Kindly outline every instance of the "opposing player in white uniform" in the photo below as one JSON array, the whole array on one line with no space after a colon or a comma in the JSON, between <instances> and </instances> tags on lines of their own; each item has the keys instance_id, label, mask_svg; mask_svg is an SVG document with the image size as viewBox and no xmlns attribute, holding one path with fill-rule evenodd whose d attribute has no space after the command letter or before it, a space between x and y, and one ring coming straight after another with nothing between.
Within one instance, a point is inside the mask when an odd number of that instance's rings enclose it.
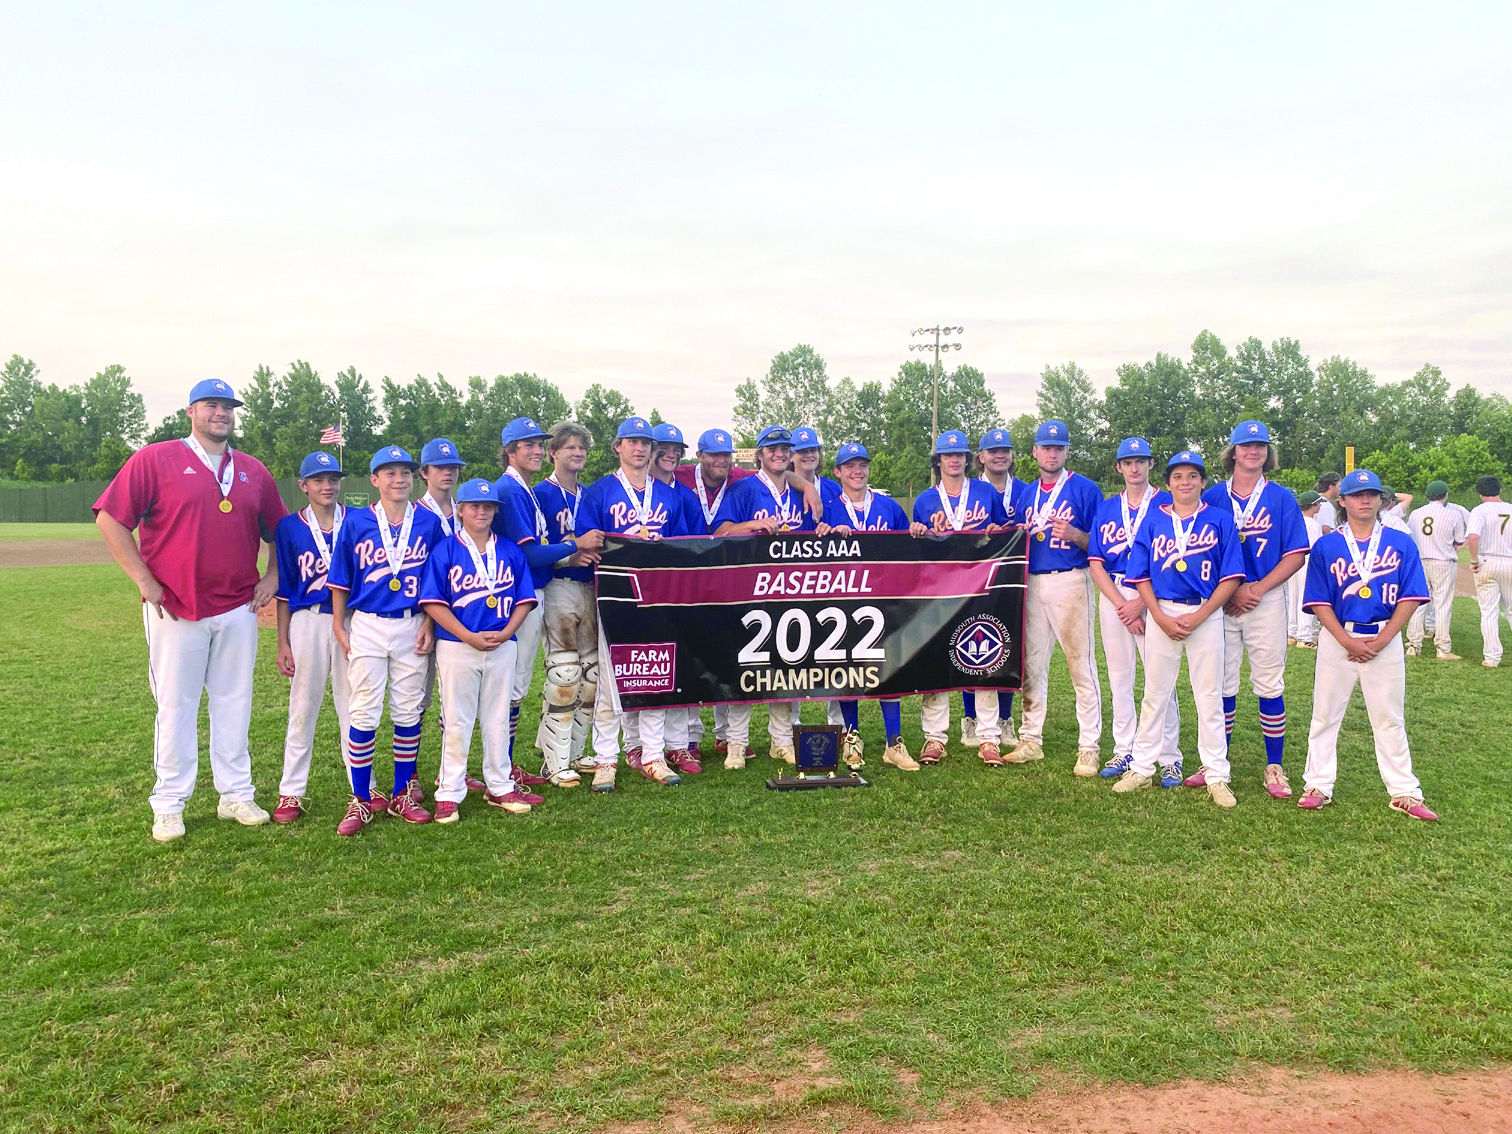
<instances>
[{"instance_id":1,"label":"opposing player in white uniform","mask_svg":"<svg viewBox=\"0 0 1512 1134\"><path fill-rule=\"evenodd\" d=\"M1220 460L1231 479L1208 489L1203 499L1216 507L1229 508L1239 533L1247 577L1225 605L1224 704L1226 730L1232 734L1243 657L1248 654L1251 683L1259 702L1259 715L1267 756L1264 784L1272 798L1289 798L1292 793L1283 768L1286 728L1284 689L1288 620L1284 583L1301 568L1308 549L1306 532L1295 496L1289 490L1264 478L1277 463L1267 427L1259 421L1244 421L1235 427ZM1186 780L1187 786L1202 786L1205 780L1201 771Z\"/></svg>"},{"instance_id":2,"label":"opposing player in white uniform","mask_svg":"<svg viewBox=\"0 0 1512 1134\"><path fill-rule=\"evenodd\" d=\"M1227 509L1206 503L1202 495L1206 477L1202 455L1185 450L1172 456L1167 464L1167 486L1172 500L1155 508L1142 524L1128 557L1125 582L1134 584L1149 611L1144 658L1145 686L1131 765L1112 790L1121 794L1150 786L1159 756L1168 750L1168 720L1183 653L1186 657L1198 723L1198 748L1209 797L1222 809L1237 804L1231 789L1221 694L1225 633L1221 609L1243 581L1244 569L1233 518Z\"/></svg>"},{"instance_id":3,"label":"opposing player in white uniform","mask_svg":"<svg viewBox=\"0 0 1512 1134\"><path fill-rule=\"evenodd\" d=\"M1315 675L1312 722L1300 809L1317 810L1331 803L1337 774L1337 737L1356 684L1361 687L1374 738L1378 769L1388 791L1391 809L1415 819L1433 821L1438 818L1424 803L1419 782L1413 774L1404 717L1405 669L1401 632L1417 606L1429 599L1427 583L1413 538L1378 522L1382 486L1374 473L1362 469L1348 475L1340 492L1346 519L1314 546L1308 571L1305 602L1322 624Z\"/></svg>"},{"instance_id":4,"label":"opposing player in white uniform","mask_svg":"<svg viewBox=\"0 0 1512 1134\"><path fill-rule=\"evenodd\" d=\"M1336 528L1339 522L1337 503L1341 478L1339 473L1330 471L1320 475L1316 482L1315 489L1321 497L1318 515L1319 524L1322 534L1326 534Z\"/></svg>"},{"instance_id":5,"label":"opposing player in white uniform","mask_svg":"<svg viewBox=\"0 0 1512 1134\"><path fill-rule=\"evenodd\" d=\"M1058 643L1064 652L1076 696L1078 744L1074 774L1085 777L1098 775L1100 759L1101 693L1096 666L1093 625L1092 587L1087 567L1088 537L1104 498L1094 482L1066 468L1070 432L1062 421L1049 420L1038 426L1033 452L1040 471L1030 495L1026 645L1020 743L1006 758L1014 764L1042 758L1051 654Z\"/></svg>"},{"instance_id":6,"label":"opposing player in white uniform","mask_svg":"<svg viewBox=\"0 0 1512 1134\"><path fill-rule=\"evenodd\" d=\"M1117 451L1117 468L1125 480L1125 489L1102 503L1090 533L1088 553L1089 573L1099 594L1098 613L1112 702L1113 755L1101 770L1102 778L1122 776L1131 767L1138 722L1134 694L1136 661L1142 661L1148 636L1146 603L1125 577L1129 553L1149 510L1170 502L1170 494L1156 489L1149 483L1153 460L1148 441L1140 437L1124 438ZM1182 786L1182 768L1179 748L1180 718L1174 692L1166 718L1165 746L1159 755L1161 788L1173 789Z\"/></svg>"},{"instance_id":7,"label":"opposing player in white uniform","mask_svg":"<svg viewBox=\"0 0 1512 1134\"><path fill-rule=\"evenodd\" d=\"M303 813L316 725L328 680L337 716L344 766L349 766L348 743L350 689L347 658L337 647L332 631L331 601L328 582L331 559L346 512L338 500L343 473L336 458L322 451L307 454L300 466L298 484L309 505L279 522L274 542L279 571L277 622L277 668L290 682L289 708L279 800L271 818L278 823L292 823Z\"/></svg>"},{"instance_id":8,"label":"opposing player in white uniform","mask_svg":"<svg viewBox=\"0 0 1512 1134\"><path fill-rule=\"evenodd\" d=\"M1426 486L1427 502L1409 515L1409 528L1417 547L1429 590L1430 601L1413 610L1407 629L1407 656L1420 656L1430 611L1433 618L1437 660L1462 660L1452 650L1451 632L1452 610L1458 563L1458 550L1466 541L1468 534L1466 520L1447 501L1449 485L1441 480L1434 480Z\"/></svg>"},{"instance_id":9,"label":"opposing player in white uniform","mask_svg":"<svg viewBox=\"0 0 1512 1134\"><path fill-rule=\"evenodd\" d=\"M966 476L971 449L966 433L952 430L937 436L931 461L940 481L920 494L914 502L910 531L916 536L986 531L1008 524L1001 494L988 483ZM917 762L926 765L938 765L946 753L950 725L948 692L932 692L922 695L921 715L925 742ZM998 692L994 690L979 690L974 700L978 719L975 734L979 758L990 767L1001 767L1004 763L1001 747Z\"/></svg>"},{"instance_id":10,"label":"opposing player in white uniform","mask_svg":"<svg viewBox=\"0 0 1512 1134\"><path fill-rule=\"evenodd\" d=\"M421 703L434 644L433 623L420 607L419 593L428 556L444 536L434 513L409 501L416 463L405 450L393 445L377 451L370 462L370 478L381 498L377 505L347 513L334 552L328 583L332 601L332 634L347 659L351 694L347 755L354 796L337 831L342 836L355 836L383 811L417 825L431 821L415 771L421 728ZM372 762L386 697L393 729L394 789L388 800L371 788Z\"/></svg>"},{"instance_id":11,"label":"opposing player in white uniform","mask_svg":"<svg viewBox=\"0 0 1512 1134\"><path fill-rule=\"evenodd\" d=\"M1501 482L1496 476L1483 476L1476 481L1476 489L1482 501L1471 511L1467 539L1471 566L1476 582L1476 598L1480 608L1483 643L1483 667L1498 668L1502 657L1500 626L1502 616L1512 623L1512 524L1512 505L1501 500Z\"/></svg>"},{"instance_id":12,"label":"opposing player in white uniform","mask_svg":"<svg viewBox=\"0 0 1512 1134\"><path fill-rule=\"evenodd\" d=\"M595 763L587 745L591 733L599 670L598 631L592 568L601 544L596 540L577 540L574 533L583 490L578 480L592 445L592 434L577 422L566 421L553 426L546 446L554 471L532 489L546 520L548 544L577 543L578 551L553 567L543 594L543 637L546 660L546 683L543 688L544 706L536 742L543 754L543 773L568 783L563 771L593 772Z\"/></svg>"},{"instance_id":13,"label":"opposing player in white uniform","mask_svg":"<svg viewBox=\"0 0 1512 1134\"><path fill-rule=\"evenodd\" d=\"M1288 644L1308 649L1316 649L1318 622L1303 606L1306 570L1305 566L1287 581L1286 592L1289 610L1289 631ZM1309 549L1313 546L1323 533L1318 517L1324 502L1317 490L1306 490L1298 498Z\"/></svg>"}]
</instances>

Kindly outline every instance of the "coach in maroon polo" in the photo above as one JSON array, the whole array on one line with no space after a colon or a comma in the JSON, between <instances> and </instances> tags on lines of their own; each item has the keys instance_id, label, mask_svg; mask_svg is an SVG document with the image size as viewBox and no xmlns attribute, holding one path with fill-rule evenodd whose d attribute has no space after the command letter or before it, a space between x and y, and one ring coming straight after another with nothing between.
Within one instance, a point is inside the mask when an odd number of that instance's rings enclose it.
<instances>
[{"instance_id":1,"label":"coach in maroon polo","mask_svg":"<svg viewBox=\"0 0 1512 1134\"><path fill-rule=\"evenodd\" d=\"M198 712L202 691L208 695L212 774L220 798L217 815L250 826L265 824L270 816L255 803L248 738L258 633L256 611L274 597L278 581L272 534L286 511L272 476L260 462L229 447L237 407L242 405L226 382L208 378L192 387L187 412L191 432L183 439L150 444L134 453L94 505L97 526L116 561L141 591L151 687L158 706L154 734L153 838L164 843L184 835L182 810L193 792L198 772ZM259 544L267 556L267 573L258 576Z\"/></svg>"}]
</instances>

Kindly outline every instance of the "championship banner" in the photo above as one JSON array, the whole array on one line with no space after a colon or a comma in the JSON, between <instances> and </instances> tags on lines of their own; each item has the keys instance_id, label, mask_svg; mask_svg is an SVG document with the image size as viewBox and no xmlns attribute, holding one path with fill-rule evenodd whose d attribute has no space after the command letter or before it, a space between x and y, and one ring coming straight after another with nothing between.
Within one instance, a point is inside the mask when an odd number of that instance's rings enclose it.
<instances>
[{"instance_id":1,"label":"championship banner","mask_svg":"<svg viewBox=\"0 0 1512 1134\"><path fill-rule=\"evenodd\" d=\"M917 693L968 688L1017 690L1021 687L1027 559L1023 531L914 536L905 533L811 534L674 539L652 542L609 537L596 573L598 616L609 654L599 664L611 673L624 710L718 703L898 697Z\"/></svg>"}]
</instances>

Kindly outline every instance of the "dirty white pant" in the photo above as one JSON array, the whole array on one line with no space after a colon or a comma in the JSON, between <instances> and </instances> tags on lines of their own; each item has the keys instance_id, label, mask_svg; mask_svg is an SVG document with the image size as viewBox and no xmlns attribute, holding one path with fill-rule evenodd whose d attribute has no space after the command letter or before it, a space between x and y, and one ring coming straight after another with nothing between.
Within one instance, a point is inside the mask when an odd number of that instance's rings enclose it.
<instances>
[{"instance_id":1,"label":"dirty white pant","mask_svg":"<svg viewBox=\"0 0 1512 1134\"><path fill-rule=\"evenodd\" d=\"M1499 556L1482 556L1480 570L1477 574L1476 598L1480 609L1484 660L1499 663L1503 652L1500 635L1500 622L1504 615L1512 623L1512 558Z\"/></svg>"},{"instance_id":2,"label":"dirty white pant","mask_svg":"<svg viewBox=\"0 0 1512 1134\"><path fill-rule=\"evenodd\" d=\"M351 726L359 730L376 731L380 725L386 698L392 724L412 725L420 721L422 701L432 656L415 654L416 637L421 623L418 613L404 618L386 619L361 611L353 612L349 634L350 650L348 661Z\"/></svg>"},{"instance_id":3,"label":"dirty white pant","mask_svg":"<svg viewBox=\"0 0 1512 1134\"><path fill-rule=\"evenodd\" d=\"M1172 710L1173 696L1183 654L1186 658L1197 718L1199 757L1208 782L1229 782L1230 776L1221 687L1226 649L1224 615L1214 611L1184 641L1173 641L1148 617L1144 657L1145 686L1130 771L1152 776L1158 759L1166 749L1166 718ZM1175 618L1194 612L1194 606L1161 601L1161 610Z\"/></svg>"},{"instance_id":4,"label":"dirty white pant","mask_svg":"<svg viewBox=\"0 0 1512 1134\"><path fill-rule=\"evenodd\" d=\"M1431 612L1433 625L1432 632L1439 654L1452 652L1451 633L1452 608L1457 570L1457 563L1444 560L1423 558L1422 564L1429 588L1430 600L1417 607L1408 623L1407 636L1410 644L1420 648L1424 640Z\"/></svg>"},{"instance_id":5,"label":"dirty white pant","mask_svg":"<svg viewBox=\"0 0 1512 1134\"><path fill-rule=\"evenodd\" d=\"M1057 642L1064 652L1076 696L1076 713L1079 729L1078 748L1098 749L1102 729L1100 685L1096 673L1093 645L1091 583L1086 568L1049 574L1029 574L1026 601L1026 644L1022 717L1019 738L1043 743L1047 705L1050 658Z\"/></svg>"},{"instance_id":6,"label":"dirty white pant","mask_svg":"<svg viewBox=\"0 0 1512 1134\"><path fill-rule=\"evenodd\" d=\"M435 795L436 800L459 803L467 796L466 775L468 756L475 724L482 730L482 776L489 792L497 797L514 790L509 744L509 720L516 669L516 642L506 642L493 651L482 651L460 642L437 640L436 659L443 707L446 715L439 782Z\"/></svg>"},{"instance_id":7,"label":"dirty white pant","mask_svg":"<svg viewBox=\"0 0 1512 1134\"><path fill-rule=\"evenodd\" d=\"M287 633L296 671L290 681L289 707L280 795L303 797L308 787L314 735L328 680L338 721L343 767L349 770L348 731L350 724L348 662L332 634L332 615L311 607L292 612Z\"/></svg>"}]
</instances>

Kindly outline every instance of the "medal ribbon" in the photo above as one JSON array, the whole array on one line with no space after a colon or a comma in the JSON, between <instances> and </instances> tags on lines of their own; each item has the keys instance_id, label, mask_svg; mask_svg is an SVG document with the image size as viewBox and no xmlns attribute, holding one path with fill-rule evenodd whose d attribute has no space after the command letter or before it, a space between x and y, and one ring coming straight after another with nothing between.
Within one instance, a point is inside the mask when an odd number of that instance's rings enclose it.
<instances>
[{"instance_id":1,"label":"medal ribbon","mask_svg":"<svg viewBox=\"0 0 1512 1134\"><path fill-rule=\"evenodd\" d=\"M563 498L564 506L570 505L571 510L570 517L571 531L575 532L578 510L582 494L581 485L576 493L569 493L557 480L554 473L546 478L551 484L557 487ZM572 532L563 531L563 537Z\"/></svg>"},{"instance_id":2,"label":"medal ribbon","mask_svg":"<svg viewBox=\"0 0 1512 1134\"><path fill-rule=\"evenodd\" d=\"M695 462L693 471L699 502L705 518L706 524L711 527L725 492L729 485L731 479L728 475L713 498L712 504L707 503L707 494L704 481L701 473L701 465Z\"/></svg>"},{"instance_id":3,"label":"medal ribbon","mask_svg":"<svg viewBox=\"0 0 1512 1134\"><path fill-rule=\"evenodd\" d=\"M874 495L873 490L867 488L859 516L848 495L842 493L841 498L848 514L853 522L854 527L862 531L867 530L867 519L872 506Z\"/></svg>"},{"instance_id":4,"label":"medal ribbon","mask_svg":"<svg viewBox=\"0 0 1512 1134\"><path fill-rule=\"evenodd\" d=\"M220 493L223 499L228 498L234 482L234 458L231 448L227 447L223 472L218 471L216 463L192 434L183 441L196 455L217 480Z\"/></svg>"},{"instance_id":5,"label":"medal ribbon","mask_svg":"<svg viewBox=\"0 0 1512 1134\"><path fill-rule=\"evenodd\" d=\"M537 499L522 475L511 465L506 465L505 474L520 484L531 503L535 514L535 537L543 543L546 541L547 529L546 519Z\"/></svg>"},{"instance_id":6,"label":"medal ribbon","mask_svg":"<svg viewBox=\"0 0 1512 1134\"><path fill-rule=\"evenodd\" d=\"M495 596L497 589L497 560L496 537L491 532L488 538L485 550L481 553L470 535L463 530L458 530L456 536L468 550L478 576L485 578L490 597ZM491 602L490 606L497 605Z\"/></svg>"},{"instance_id":7,"label":"medal ribbon","mask_svg":"<svg viewBox=\"0 0 1512 1134\"><path fill-rule=\"evenodd\" d=\"M439 503L435 501L431 493L427 492L420 502L437 516L445 533L449 538L453 533L453 517L446 516L442 511Z\"/></svg>"},{"instance_id":8,"label":"medal ribbon","mask_svg":"<svg viewBox=\"0 0 1512 1134\"><path fill-rule=\"evenodd\" d=\"M390 525L381 503L371 506L378 523L379 534L385 554L390 566L393 579L397 581L408 549L415 511L415 505L408 502L396 545L390 530Z\"/></svg>"},{"instance_id":9,"label":"medal ribbon","mask_svg":"<svg viewBox=\"0 0 1512 1134\"><path fill-rule=\"evenodd\" d=\"M1120 508L1124 527L1125 538L1131 549L1138 530L1146 515L1155 494L1150 487L1146 486L1137 513L1131 514L1126 490L1119 495Z\"/></svg>"},{"instance_id":10,"label":"medal ribbon","mask_svg":"<svg viewBox=\"0 0 1512 1134\"><path fill-rule=\"evenodd\" d=\"M1359 586L1362 590L1368 588L1376 561L1378 548L1384 531L1384 525L1377 519L1362 559L1353 530L1349 530L1346 535L1346 545L1352 562L1359 576L1360 582Z\"/></svg>"},{"instance_id":11,"label":"medal ribbon","mask_svg":"<svg viewBox=\"0 0 1512 1134\"><path fill-rule=\"evenodd\" d=\"M964 526L966 513L969 503L969 481L963 481L956 508L952 510L943 481L937 487L937 493L947 519L953 531L958 532L962 531Z\"/></svg>"},{"instance_id":12,"label":"medal ribbon","mask_svg":"<svg viewBox=\"0 0 1512 1134\"><path fill-rule=\"evenodd\" d=\"M615 475L619 481L631 505L636 521L640 525L643 534L649 535L649 520L651 515L654 478L648 474L643 497L638 499L635 491L621 470L616 470Z\"/></svg>"},{"instance_id":13,"label":"medal ribbon","mask_svg":"<svg viewBox=\"0 0 1512 1134\"><path fill-rule=\"evenodd\" d=\"M310 531L316 547L329 571L332 557L332 549L338 539L345 513L344 506L336 504L330 545L326 543L324 534L314 514L313 507L307 507L299 512Z\"/></svg>"},{"instance_id":14,"label":"medal ribbon","mask_svg":"<svg viewBox=\"0 0 1512 1134\"><path fill-rule=\"evenodd\" d=\"M1262 476L1248 499L1247 503L1242 510L1234 493L1232 479L1226 484L1236 525L1241 535L1244 533L1245 526L1255 512L1267 483L1266 479Z\"/></svg>"},{"instance_id":15,"label":"medal ribbon","mask_svg":"<svg viewBox=\"0 0 1512 1134\"><path fill-rule=\"evenodd\" d=\"M1031 525L1034 531L1046 531L1051 526L1047 519L1053 520L1058 499L1069 476L1069 470L1063 468L1058 475L1055 483L1048 496L1043 496L1042 481L1036 480L1034 516Z\"/></svg>"},{"instance_id":16,"label":"medal ribbon","mask_svg":"<svg viewBox=\"0 0 1512 1134\"><path fill-rule=\"evenodd\" d=\"M1199 503L1197 510L1190 516L1185 528L1181 517L1176 514L1173 507L1171 512L1173 524L1173 539L1177 552L1177 563L1184 563L1187 549L1195 529L1197 519L1203 509Z\"/></svg>"},{"instance_id":17,"label":"medal ribbon","mask_svg":"<svg viewBox=\"0 0 1512 1134\"><path fill-rule=\"evenodd\" d=\"M774 483L763 468L757 471L758 478L768 490L777 509L777 517L783 530L787 530L789 524L797 526L796 519L791 508L792 490L785 485L783 492L779 494Z\"/></svg>"}]
</instances>

